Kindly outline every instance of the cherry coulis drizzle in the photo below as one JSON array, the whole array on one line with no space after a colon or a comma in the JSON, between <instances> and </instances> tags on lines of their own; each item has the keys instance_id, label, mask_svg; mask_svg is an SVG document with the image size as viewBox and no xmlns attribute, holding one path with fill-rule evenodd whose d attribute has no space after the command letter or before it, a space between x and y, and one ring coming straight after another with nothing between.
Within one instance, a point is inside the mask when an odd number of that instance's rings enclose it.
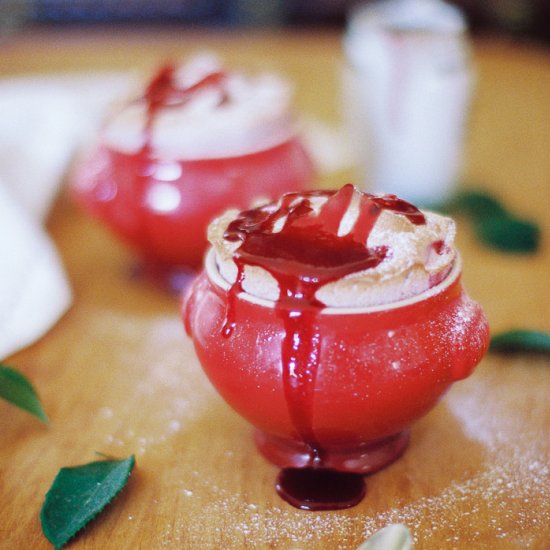
<instances>
[{"instance_id":1,"label":"cherry coulis drizzle","mask_svg":"<svg viewBox=\"0 0 550 550\"><path fill-rule=\"evenodd\" d=\"M344 235L338 236L340 224L355 194L354 188L350 183L337 192L317 191L302 194L290 193L283 196L277 209L274 204L242 212L227 228L224 237L228 241L242 243L232 254L238 269L237 279L228 292L228 307L222 335L229 338L236 326L234 315L234 301L243 288L245 266L258 266L269 272L279 284L280 294L275 306L277 316L282 319L285 333L282 343L282 373L284 390L290 416L296 431L309 449L309 460L306 468L289 468L281 471L276 485L278 493L291 504L302 509L319 510L347 508L356 504L363 498L365 491L363 478L360 474L337 472L324 467L324 451L315 434L313 427L313 408L315 384L321 349L320 335L316 320L324 305L314 296L319 288L349 274L373 268L382 262L390 252L386 246L368 247L368 238L381 212L387 210L403 215L412 223L418 225L425 223L425 217L416 207L392 195L376 196L364 193L360 195L359 214L351 231ZM328 198L316 214L310 198L319 196Z\"/></svg>"},{"instance_id":2,"label":"cherry coulis drizzle","mask_svg":"<svg viewBox=\"0 0 550 550\"><path fill-rule=\"evenodd\" d=\"M152 126L160 110L181 106L188 102L198 92L207 88L217 88L221 93L218 106L226 104L230 99L225 88L227 76L225 72L221 71L210 72L192 85L184 87L178 84L176 66L168 64L160 68L147 87L144 96L138 101L145 101L147 110L145 129L145 148L150 146Z\"/></svg>"},{"instance_id":3,"label":"cherry coulis drizzle","mask_svg":"<svg viewBox=\"0 0 550 550\"><path fill-rule=\"evenodd\" d=\"M230 98L226 89L227 75L224 71L215 71L208 73L193 84L188 86L181 86L178 82L176 66L169 64L162 66L148 84L144 95L131 103L145 104L146 110L146 116L144 125L143 146L136 156L141 165L138 175L147 177L151 175L151 162L154 162L152 146L152 133L155 122L160 112L167 109L179 107L191 100L198 92L210 88L218 89L220 96L218 107L229 103Z\"/></svg>"},{"instance_id":4,"label":"cherry coulis drizzle","mask_svg":"<svg viewBox=\"0 0 550 550\"><path fill-rule=\"evenodd\" d=\"M144 94L132 103L145 104L146 115L143 131L143 144L139 151L132 156L132 171L134 178L127 183L131 186L131 192L127 195L135 202L134 207L135 211L140 212L148 206L143 204L144 189L148 186L150 179L154 177L158 159L155 154L152 144L153 127L160 112L165 110L182 106L193 98L200 91L210 88L217 89L220 95L218 107L229 103L230 99L226 89L227 75L224 71L210 72L190 86L183 86L178 82L176 65L166 64L160 68L147 86ZM180 292L181 280L168 281L168 285L173 291ZM140 230L139 240L146 242L149 238L145 225Z\"/></svg>"}]
</instances>

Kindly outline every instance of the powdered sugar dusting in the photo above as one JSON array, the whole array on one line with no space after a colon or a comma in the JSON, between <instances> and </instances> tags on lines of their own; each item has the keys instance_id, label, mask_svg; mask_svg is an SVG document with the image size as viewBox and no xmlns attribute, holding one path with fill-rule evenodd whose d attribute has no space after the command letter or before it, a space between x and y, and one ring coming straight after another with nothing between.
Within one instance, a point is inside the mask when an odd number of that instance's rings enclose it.
<instances>
[{"instance_id":1,"label":"powdered sugar dusting","mask_svg":"<svg viewBox=\"0 0 550 550\"><path fill-rule=\"evenodd\" d=\"M462 472L460 459L450 467L449 481L431 494L422 488L422 476L430 476L430 464L410 463L411 467L418 468L418 481L409 467L398 464L396 468L367 478L367 497L361 505L349 511L314 513L295 510L278 499L274 492L271 500L255 498L253 489L248 493L233 487L235 474L228 475L223 484L211 473L201 470L182 482L182 490L188 497L186 502L203 518L217 518L219 528L215 539L229 548L291 548L304 550L325 548L356 549L360 543L382 527L394 523L403 523L409 528L417 548L481 549L508 548L540 548L541 534L550 526L550 474L547 461L548 449L546 430L550 415L535 414L529 423L515 414L514 401L529 398L536 408L545 402L545 386L539 382L542 370L531 372L528 365L515 370L503 372L504 366L492 363L490 357L471 378L453 387L433 416L425 419L419 432L413 429L410 453L420 455L414 445L422 445L423 430L442 432L448 424L458 431L455 437L480 455L480 465L471 472ZM192 547L217 548L204 542L204 532L208 527L208 519L189 525L183 517L167 531L162 548L170 548L176 541L184 541ZM396 501L380 498L393 482L413 485L412 498ZM236 472L242 456L236 447L220 458L220 467L229 472ZM531 376L533 388L528 397L514 393L513 384L519 375ZM277 471L266 463L266 479L250 481L250 487L273 482ZM255 452L251 445L243 453Z\"/></svg>"},{"instance_id":2,"label":"powdered sugar dusting","mask_svg":"<svg viewBox=\"0 0 550 550\"><path fill-rule=\"evenodd\" d=\"M455 337L460 337L464 335L467 329L471 329L473 319L479 316L479 306L475 301L468 299L464 299L460 308L456 309L450 325L450 329Z\"/></svg>"},{"instance_id":3,"label":"powdered sugar dusting","mask_svg":"<svg viewBox=\"0 0 550 550\"><path fill-rule=\"evenodd\" d=\"M246 540L247 548L323 548L323 541L330 541L331 547L346 550L356 549L360 542L385 526L394 523L403 523L409 528L417 548L461 548L494 549L504 542L514 547L531 548L536 538L538 529L548 524L548 470L540 463L533 463L524 471L517 471L513 465L498 464L464 482L451 485L436 496L421 498L406 506L393 508L377 514L321 513L301 512L281 506L266 507L264 503L249 502L239 494L234 494L215 485L205 488L210 498L197 500L194 504L201 509L202 517L233 518L240 518L239 522L221 523L219 531L232 549L240 547L239 541ZM208 525L199 521L191 525L181 521L173 526L163 548L168 548L176 540L185 540L205 548L203 534ZM509 510L517 507L522 511L517 515ZM480 522L479 517L489 518L489 522Z\"/></svg>"},{"instance_id":4,"label":"powdered sugar dusting","mask_svg":"<svg viewBox=\"0 0 550 550\"><path fill-rule=\"evenodd\" d=\"M398 522L405 523L413 535L415 542L427 547L435 535L438 541L442 539L451 547L462 548L466 545L476 544L476 548L497 548L499 538L528 547L534 542L538 525L548 525L550 518L548 507L550 496L550 486L548 480L548 468L538 461L528 464L520 464L519 468L513 463L492 465L485 471L465 482L452 485L435 497L426 497L402 508L394 508L365 521L365 536L369 536L385 525ZM488 523L480 523L477 517L490 518ZM518 515L510 511L515 508L522 509ZM445 517L444 522L433 521L439 517Z\"/></svg>"},{"instance_id":5,"label":"powdered sugar dusting","mask_svg":"<svg viewBox=\"0 0 550 550\"><path fill-rule=\"evenodd\" d=\"M277 471L258 455L251 441L251 429L243 422L226 421L231 412L221 403L199 367L177 315L137 316L98 309L88 314L89 336L106 346L116 340L109 357L112 364L104 383L132 390L127 400L102 402L91 422L93 432L104 434L99 450L117 455L135 452L149 487L155 491L155 507L178 510L178 514L166 521L154 545L158 548L267 548L312 550L331 548L355 550L362 541L389 523L403 523L410 529L417 549L444 548L454 549L537 548L550 524L550 474L548 465L550 412L547 407L547 366L519 359L506 360L487 358L472 377L455 385L438 407L412 431L411 446L404 459L391 468L367 478L367 499L352 510L316 514L293 509L280 500L273 489L266 500L266 487L272 489ZM435 464L418 461L424 430L433 434L434 440L449 441L445 429L457 430L456 437L480 456L473 471L463 471L460 460L445 467L451 470L446 482L427 488L424 484ZM224 476L196 458L208 452L204 439L199 442L187 437L187 429L206 418L218 426L213 438L225 438L226 451L216 456L216 465ZM198 447L187 463L174 456L178 466L176 480L170 476L170 490L164 490L163 470L172 466L155 459L155 449ZM149 417L146 424L128 421L135 412L136 401ZM413 488L398 500L391 497L391 484ZM533 413L530 417L516 414L518 403L530 402ZM465 322L475 311L461 313ZM131 509L128 522L138 517ZM456 332L460 332L460 319L456 320ZM258 477L246 478L251 470ZM405 361L396 369L408 368ZM128 383L129 371L134 378Z\"/></svg>"},{"instance_id":6,"label":"powdered sugar dusting","mask_svg":"<svg viewBox=\"0 0 550 550\"><path fill-rule=\"evenodd\" d=\"M111 363L122 367L110 369L108 380L109 385L119 385L131 391L128 401L106 402L97 412L93 421L100 426L99 431L104 433L101 449L105 452L121 453L123 449L140 456L181 433L202 414L215 394L205 377L197 361L182 361L189 343L185 338L181 321L177 315L139 318L120 314L105 310L98 310L88 317L89 331L97 341L107 342L115 337L119 345L112 349ZM147 431L128 424L128 408L132 403L139 402L141 409L147 413ZM124 389L116 393L120 395L126 395L128 390ZM159 406L159 395L163 395L162 406ZM129 370L132 374L132 381L127 380ZM193 357L190 348L186 355Z\"/></svg>"}]
</instances>

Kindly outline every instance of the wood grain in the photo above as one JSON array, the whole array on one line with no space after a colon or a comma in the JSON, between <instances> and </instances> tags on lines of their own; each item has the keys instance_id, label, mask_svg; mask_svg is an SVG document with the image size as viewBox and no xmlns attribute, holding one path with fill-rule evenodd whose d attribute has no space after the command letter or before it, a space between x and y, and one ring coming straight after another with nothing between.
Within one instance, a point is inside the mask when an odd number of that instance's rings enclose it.
<instances>
[{"instance_id":1,"label":"wood grain","mask_svg":"<svg viewBox=\"0 0 550 550\"><path fill-rule=\"evenodd\" d=\"M277 497L272 486L277 472L254 451L249 426L223 403L204 377L180 322L178 300L130 275L135 256L101 227L76 210L64 192L52 212L49 227L66 265L75 295L74 306L42 340L7 361L30 377L39 390L52 424L48 429L20 411L0 401L0 548L50 548L40 529L39 512L45 493L59 468L95 460L98 452L123 457L135 452L138 465L126 489L106 511L71 544L74 549L230 549L249 548L354 549L374 530L392 522L403 522L411 529L418 549L550 549L549 407L550 361L542 357L489 355L470 379L455 385L440 404L413 428L411 447L400 461L368 479L368 497L355 509L317 514L295 510ZM484 305L494 332L520 326L550 331L550 303L548 235L550 231L550 57L547 51L532 45L494 40L477 41L473 49L479 79L469 129L464 180L492 191L519 213L537 220L545 231L542 250L532 257L496 254L478 244L465 220L459 220L459 244L464 260L464 279L470 294ZM339 72L343 61L337 33L284 33L240 34L154 29L141 32L129 29L115 34L109 31L27 31L4 44L0 65L2 75L43 72L147 69L167 58L180 58L201 48L220 50L229 62L253 69L265 67L280 71L296 83L296 109L328 123L339 123ZM320 180L319 185L341 185L354 174L344 173Z\"/></svg>"}]
</instances>

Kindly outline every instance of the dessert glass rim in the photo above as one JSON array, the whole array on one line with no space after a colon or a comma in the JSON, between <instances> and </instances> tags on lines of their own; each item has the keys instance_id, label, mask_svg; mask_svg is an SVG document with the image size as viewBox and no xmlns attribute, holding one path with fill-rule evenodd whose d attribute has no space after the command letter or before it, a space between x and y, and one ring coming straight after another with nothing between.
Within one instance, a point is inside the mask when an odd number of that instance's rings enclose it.
<instances>
[{"instance_id":1,"label":"dessert glass rim","mask_svg":"<svg viewBox=\"0 0 550 550\"><path fill-rule=\"evenodd\" d=\"M378 305L353 307L349 306L340 307L330 306L321 309L320 314L325 315L343 315L376 313L406 307L433 297L443 292L453 284L460 276L462 265L460 254L456 251L451 269L445 278L437 284L430 288L420 293L401 300ZM232 284L222 277L219 271L217 263L215 250L211 247L206 254L204 264L206 274L211 282L226 292L228 292ZM238 298L263 307L271 308L275 308L277 301L263 298L242 291L237 294Z\"/></svg>"}]
</instances>

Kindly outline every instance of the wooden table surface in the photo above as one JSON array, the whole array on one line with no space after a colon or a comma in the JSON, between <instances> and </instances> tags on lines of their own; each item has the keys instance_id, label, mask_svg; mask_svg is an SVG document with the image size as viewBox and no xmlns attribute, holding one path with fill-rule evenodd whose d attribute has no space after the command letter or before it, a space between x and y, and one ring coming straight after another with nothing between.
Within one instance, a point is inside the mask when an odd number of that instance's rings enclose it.
<instances>
[{"instance_id":1,"label":"wooden table surface","mask_svg":"<svg viewBox=\"0 0 550 550\"><path fill-rule=\"evenodd\" d=\"M125 492L71 544L74 549L236 549L240 548L315 549L354 549L375 529L400 521L410 528L418 549L475 549L550 548L549 400L550 360L542 357L488 355L471 378L455 385L439 405L413 428L411 446L401 460L367 479L368 495L360 505L347 511L316 513L296 510L279 499L273 488L277 470L260 457L252 444L250 427L222 402L206 380L180 323L177 299L128 274L134 256L102 228L74 208L63 192L53 211L48 225L66 265L75 296L74 306L41 341L5 361L28 375L38 389L52 422L48 429L21 411L0 401L0 549L38 549L51 547L41 533L39 512L45 494L59 468L98 459L96 452L123 457L135 452L137 465ZM478 244L467 222L460 220L458 242L464 261L464 281L471 295L483 304L494 332L520 326L550 331L550 249L550 53L542 47L481 38L473 44L478 80L470 124L464 180L495 193L518 213L535 219L545 232L541 252L531 256L501 255ZM339 123L339 71L343 62L338 33L204 33L173 30L125 31L27 31L2 44L0 71L5 75L136 68L147 69L168 58L179 58L205 47L220 51L228 62L254 70L263 66L280 71L295 82L297 110L330 124ZM344 173L324 177L318 184L339 186L352 176Z\"/></svg>"}]
</instances>

